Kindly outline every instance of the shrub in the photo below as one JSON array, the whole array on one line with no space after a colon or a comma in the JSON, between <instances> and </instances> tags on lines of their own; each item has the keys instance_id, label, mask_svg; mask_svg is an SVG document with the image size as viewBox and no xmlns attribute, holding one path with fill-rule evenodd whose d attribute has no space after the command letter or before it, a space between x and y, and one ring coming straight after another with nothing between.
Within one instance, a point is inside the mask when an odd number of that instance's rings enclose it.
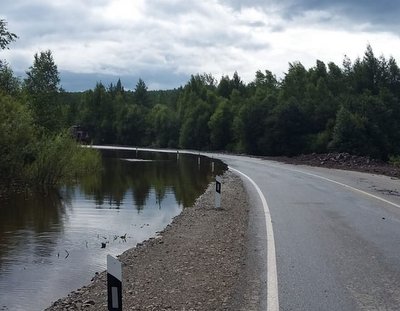
<instances>
[{"instance_id":1,"label":"shrub","mask_svg":"<svg viewBox=\"0 0 400 311\"><path fill-rule=\"evenodd\" d=\"M30 112L24 105L9 96L3 95L0 92L0 176L2 181L7 183L13 180L19 180L24 178L25 169L28 164L32 161L33 145L35 141L35 130Z\"/></svg>"},{"instance_id":2,"label":"shrub","mask_svg":"<svg viewBox=\"0 0 400 311\"><path fill-rule=\"evenodd\" d=\"M93 149L83 148L75 141L70 136L67 132L59 134L44 136L37 145L35 160L32 164L29 171L30 182L37 185L52 185L70 182L87 172L100 169L101 165L101 159L99 153Z\"/></svg>"}]
</instances>

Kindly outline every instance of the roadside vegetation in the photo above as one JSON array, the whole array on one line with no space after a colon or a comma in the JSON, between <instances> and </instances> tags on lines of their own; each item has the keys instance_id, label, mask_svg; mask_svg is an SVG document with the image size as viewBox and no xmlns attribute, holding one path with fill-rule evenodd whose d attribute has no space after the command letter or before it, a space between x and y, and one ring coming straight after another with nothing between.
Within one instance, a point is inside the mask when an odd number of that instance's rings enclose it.
<instances>
[{"instance_id":1,"label":"roadside vegetation","mask_svg":"<svg viewBox=\"0 0 400 311\"><path fill-rule=\"evenodd\" d=\"M244 83L236 71L232 77L224 76L218 80L209 74L194 74L185 85L176 89L163 91L149 91L142 78L130 90L125 88L120 80L107 86L99 82L90 90L83 92L67 92L60 88L59 74L51 51L43 51L34 55L33 63L26 73L26 78L22 81L15 77L11 68L5 61L0 62L0 167L2 180L21 180L39 184L54 184L71 178L99 166L99 157L93 150L80 148L70 137L67 129L74 125L78 125L89 133L91 141L96 144L108 144L227 151L270 156L293 156L302 154L340 152L380 159L398 165L400 152L400 70L394 57L375 56L372 47L368 45L362 57L351 61L347 56L340 66L332 62L326 64L318 59L314 67L307 69L299 62L290 63L287 73L279 80L271 71L257 71L252 82ZM18 37L8 31L6 22L2 20L0 24L1 50L6 48Z\"/></svg>"},{"instance_id":2,"label":"roadside vegetation","mask_svg":"<svg viewBox=\"0 0 400 311\"><path fill-rule=\"evenodd\" d=\"M49 187L60 183L71 182L77 177L83 174L100 169L101 161L100 155L95 151L88 148L82 148L71 136L63 119L62 108L60 104L59 74L50 51L46 51L35 55L33 64L27 73L27 79L20 81L15 77L12 70L5 61L0 61L0 184L1 188L28 186ZM5 20L0 20L0 46L3 50L18 37L14 34L9 33Z\"/></svg>"}]
</instances>

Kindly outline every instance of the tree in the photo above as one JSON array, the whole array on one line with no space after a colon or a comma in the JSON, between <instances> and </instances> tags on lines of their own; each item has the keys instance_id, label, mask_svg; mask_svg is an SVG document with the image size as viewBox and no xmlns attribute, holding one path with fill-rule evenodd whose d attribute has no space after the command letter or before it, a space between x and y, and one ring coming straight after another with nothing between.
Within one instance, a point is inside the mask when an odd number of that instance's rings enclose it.
<instances>
[{"instance_id":1,"label":"tree","mask_svg":"<svg viewBox=\"0 0 400 311\"><path fill-rule=\"evenodd\" d=\"M0 95L0 176L1 182L23 178L24 171L26 164L28 164L31 157L34 138L34 128L32 118L27 107L9 96Z\"/></svg>"},{"instance_id":2,"label":"tree","mask_svg":"<svg viewBox=\"0 0 400 311\"><path fill-rule=\"evenodd\" d=\"M58 70L53 58L51 50L47 50L34 55L34 62L33 64L26 73L28 77L25 80L25 86L29 93L34 95L46 93L55 93L59 91L59 85L60 81L59 74Z\"/></svg>"},{"instance_id":3,"label":"tree","mask_svg":"<svg viewBox=\"0 0 400 311\"><path fill-rule=\"evenodd\" d=\"M179 130L176 113L166 105L158 104L153 107L150 113L150 123L151 123L154 135L153 142L156 146L161 147L177 147L178 143Z\"/></svg>"},{"instance_id":4,"label":"tree","mask_svg":"<svg viewBox=\"0 0 400 311\"><path fill-rule=\"evenodd\" d=\"M126 105L122 110L118 112L117 117L118 121L116 125L117 142L121 144L135 146L143 146L147 145L145 136L147 127L145 114L143 107L135 104L133 105Z\"/></svg>"},{"instance_id":5,"label":"tree","mask_svg":"<svg viewBox=\"0 0 400 311\"><path fill-rule=\"evenodd\" d=\"M26 73L27 77L24 82L26 90L29 96L29 103L32 109L35 122L41 127L47 131L55 131L60 130L63 126L63 118L58 100L59 84L60 80L58 70L53 58L51 51L48 50L34 55L34 62L33 64Z\"/></svg>"},{"instance_id":6,"label":"tree","mask_svg":"<svg viewBox=\"0 0 400 311\"><path fill-rule=\"evenodd\" d=\"M120 79L119 78L116 84L117 85L113 85L113 83L111 83L108 89L108 90L112 96L114 98L119 95L123 94L125 92L124 87L123 87Z\"/></svg>"},{"instance_id":7,"label":"tree","mask_svg":"<svg viewBox=\"0 0 400 311\"><path fill-rule=\"evenodd\" d=\"M217 88L217 94L220 96L227 98L229 98L232 91L232 86L230 82L229 76L222 76Z\"/></svg>"},{"instance_id":8,"label":"tree","mask_svg":"<svg viewBox=\"0 0 400 311\"><path fill-rule=\"evenodd\" d=\"M13 71L9 66L7 62L0 60L0 91L10 95L14 95L19 88L19 83L18 79L13 76ZM15 34L8 31L7 27L7 23L4 19L0 19L0 49L3 50L7 48L10 43L14 41L18 38Z\"/></svg>"},{"instance_id":9,"label":"tree","mask_svg":"<svg viewBox=\"0 0 400 311\"><path fill-rule=\"evenodd\" d=\"M187 114L181 128L179 141L179 145L183 148L205 149L209 149L209 140L210 134L208 124L211 114L211 108L209 104L201 99L197 99L196 101L192 103L192 108Z\"/></svg>"},{"instance_id":10,"label":"tree","mask_svg":"<svg viewBox=\"0 0 400 311\"><path fill-rule=\"evenodd\" d=\"M281 93L282 98L286 100L292 97L301 102L303 102L305 98L306 85L308 81L307 76L307 71L304 67L300 62L289 63L289 69L282 82Z\"/></svg>"},{"instance_id":11,"label":"tree","mask_svg":"<svg viewBox=\"0 0 400 311\"><path fill-rule=\"evenodd\" d=\"M366 141L367 139L365 135L365 125L366 119L361 117L357 114L352 114L347 108L342 107L338 113L336 122L333 133L333 138L330 147L336 151L352 153L353 154L364 155L366 150L368 147Z\"/></svg>"},{"instance_id":12,"label":"tree","mask_svg":"<svg viewBox=\"0 0 400 311\"><path fill-rule=\"evenodd\" d=\"M211 148L215 150L225 150L228 146L232 139L232 127L233 117L228 104L226 100L221 101L217 108L210 118L208 125L210 129L210 136Z\"/></svg>"},{"instance_id":13,"label":"tree","mask_svg":"<svg viewBox=\"0 0 400 311\"><path fill-rule=\"evenodd\" d=\"M0 49L3 50L7 48L10 43L14 41L18 38L16 34L9 32L7 27L7 23L4 19L0 19Z\"/></svg>"},{"instance_id":14,"label":"tree","mask_svg":"<svg viewBox=\"0 0 400 311\"><path fill-rule=\"evenodd\" d=\"M4 92L5 94L12 95L16 95L20 87L20 83L18 79L19 78L14 77L13 71L12 70L7 63L0 60L0 91Z\"/></svg>"},{"instance_id":15,"label":"tree","mask_svg":"<svg viewBox=\"0 0 400 311\"><path fill-rule=\"evenodd\" d=\"M134 95L135 103L142 106L148 107L150 104L147 87L144 81L140 78L137 83L134 91Z\"/></svg>"}]
</instances>

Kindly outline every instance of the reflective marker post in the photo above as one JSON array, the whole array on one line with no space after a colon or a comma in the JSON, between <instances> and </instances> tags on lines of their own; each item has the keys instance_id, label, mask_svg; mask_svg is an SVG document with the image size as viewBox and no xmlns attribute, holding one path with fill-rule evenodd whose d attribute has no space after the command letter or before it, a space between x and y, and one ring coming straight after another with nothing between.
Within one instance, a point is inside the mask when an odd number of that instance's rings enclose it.
<instances>
[{"instance_id":1,"label":"reflective marker post","mask_svg":"<svg viewBox=\"0 0 400 311\"><path fill-rule=\"evenodd\" d=\"M107 255L107 282L108 304L108 311L122 311L122 267L121 263L115 258L110 255Z\"/></svg>"},{"instance_id":2,"label":"reflective marker post","mask_svg":"<svg viewBox=\"0 0 400 311\"><path fill-rule=\"evenodd\" d=\"M215 201L215 205L216 209L222 208L221 207L221 178L220 176L216 176L216 184Z\"/></svg>"}]
</instances>

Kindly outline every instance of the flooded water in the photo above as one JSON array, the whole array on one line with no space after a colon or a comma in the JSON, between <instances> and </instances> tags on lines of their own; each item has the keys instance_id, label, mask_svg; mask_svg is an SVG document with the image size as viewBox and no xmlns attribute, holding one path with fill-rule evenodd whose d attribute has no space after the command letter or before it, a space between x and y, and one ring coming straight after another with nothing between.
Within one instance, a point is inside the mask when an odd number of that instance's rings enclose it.
<instances>
[{"instance_id":1,"label":"flooded water","mask_svg":"<svg viewBox=\"0 0 400 311\"><path fill-rule=\"evenodd\" d=\"M87 176L73 186L64 186L56 191L50 191L46 195L37 193L27 193L10 196L6 199L0 199L0 310L41 310L50 305L51 302L88 283L97 271L106 269L106 254L116 255L155 235L167 225L183 208L191 206L195 200L206 188L216 174L221 174L224 169L223 165L216 162L214 174L211 170L211 160L202 157L199 165L197 156L185 155L181 154L178 160L176 154L145 152L113 151L103 151L104 171L94 176Z\"/></svg>"}]
</instances>

